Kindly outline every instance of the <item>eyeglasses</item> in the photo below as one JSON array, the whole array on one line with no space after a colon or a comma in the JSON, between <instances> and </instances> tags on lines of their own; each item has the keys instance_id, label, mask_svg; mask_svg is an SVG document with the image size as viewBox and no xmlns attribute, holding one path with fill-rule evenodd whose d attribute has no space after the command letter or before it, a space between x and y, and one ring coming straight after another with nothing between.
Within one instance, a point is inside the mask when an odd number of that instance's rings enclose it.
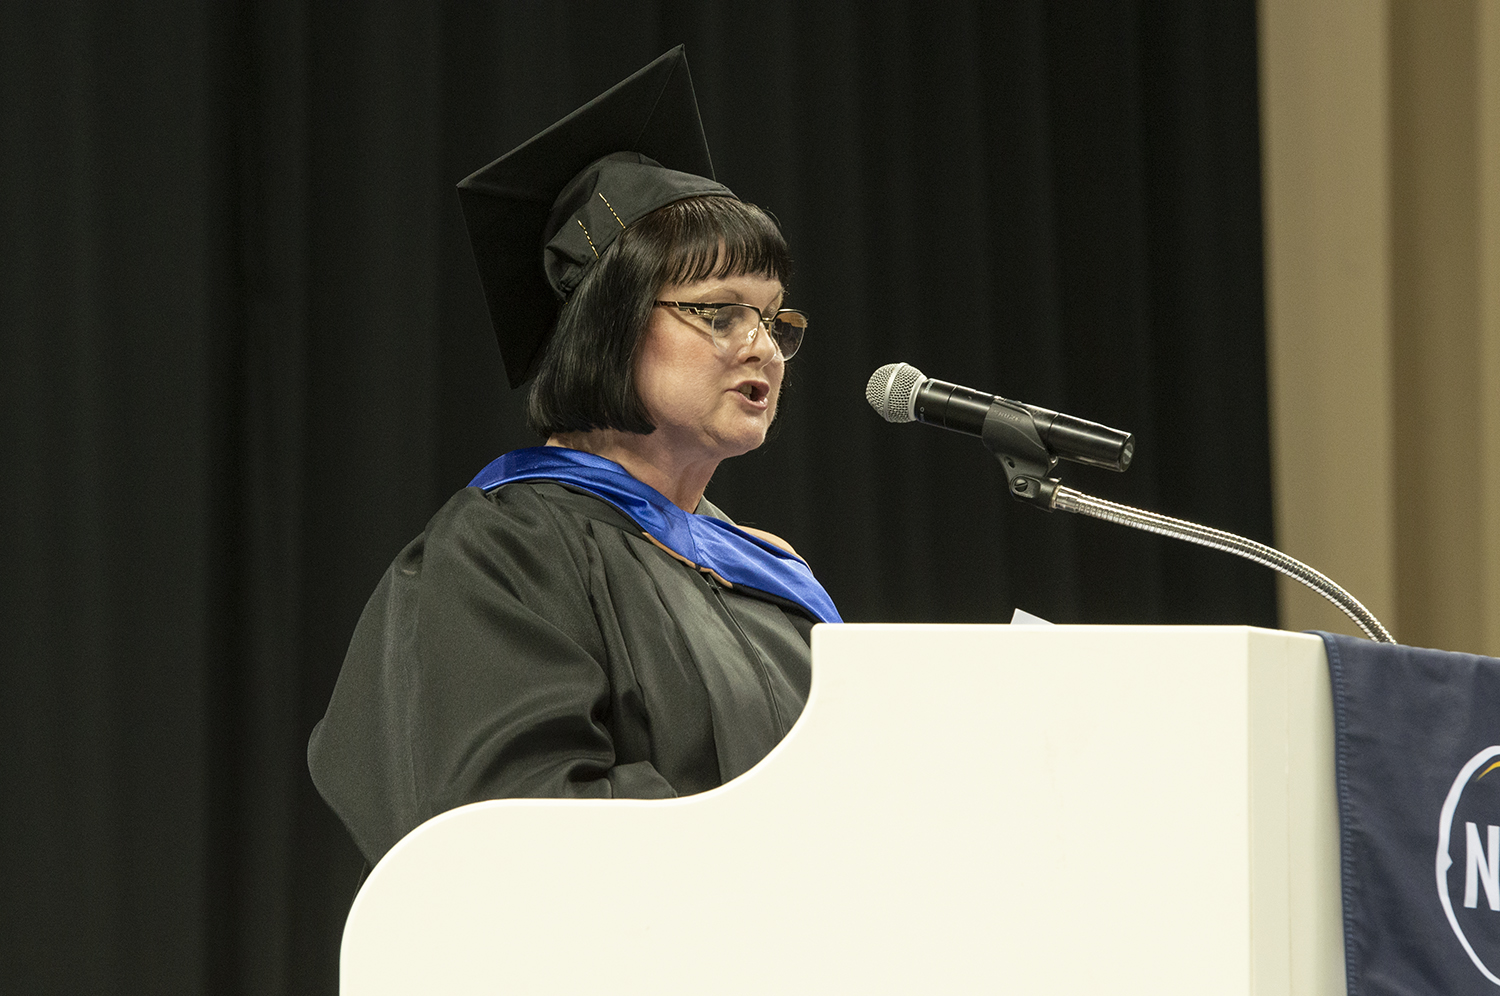
<instances>
[{"instance_id":1,"label":"eyeglasses","mask_svg":"<svg viewBox=\"0 0 1500 996\"><path fill-rule=\"evenodd\" d=\"M684 313L704 318L715 340L722 341L741 335L751 338L758 327L768 332L784 360L790 359L799 349L809 322L808 315L794 309L780 309L768 318L755 306L738 303L700 303L657 300L654 305L675 308Z\"/></svg>"}]
</instances>

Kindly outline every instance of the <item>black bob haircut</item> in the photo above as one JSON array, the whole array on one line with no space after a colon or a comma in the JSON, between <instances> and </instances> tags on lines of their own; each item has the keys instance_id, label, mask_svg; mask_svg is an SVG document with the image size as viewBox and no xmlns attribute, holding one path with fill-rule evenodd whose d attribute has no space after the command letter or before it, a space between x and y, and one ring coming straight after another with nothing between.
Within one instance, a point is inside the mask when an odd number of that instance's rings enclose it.
<instances>
[{"instance_id":1,"label":"black bob haircut","mask_svg":"<svg viewBox=\"0 0 1500 996\"><path fill-rule=\"evenodd\" d=\"M582 279L562 307L528 393L526 415L529 426L543 438L559 433L607 428L647 435L655 429L637 392L634 375L634 356L662 287L717 277L752 275L777 279L785 288L791 276L790 250L776 222L761 208L729 197L707 196L682 199L651 212L624 230Z\"/></svg>"}]
</instances>

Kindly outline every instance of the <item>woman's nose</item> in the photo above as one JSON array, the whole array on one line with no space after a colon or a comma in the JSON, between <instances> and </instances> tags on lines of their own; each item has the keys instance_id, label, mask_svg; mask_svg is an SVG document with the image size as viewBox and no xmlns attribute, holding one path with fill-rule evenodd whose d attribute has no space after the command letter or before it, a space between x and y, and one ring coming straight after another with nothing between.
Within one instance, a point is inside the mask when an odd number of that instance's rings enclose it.
<instances>
[{"instance_id":1,"label":"woman's nose","mask_svg":"<svg viewBox=\"0 0 1500 996\"><path fill-rule=\"evenodd\" d=\"M766 327L764 322L756 322L749 329L746 340L742 349L748 355L756 355L761 356L767 361L772 360L779 352L773 336Z\"/></svg>"}]
</instances>

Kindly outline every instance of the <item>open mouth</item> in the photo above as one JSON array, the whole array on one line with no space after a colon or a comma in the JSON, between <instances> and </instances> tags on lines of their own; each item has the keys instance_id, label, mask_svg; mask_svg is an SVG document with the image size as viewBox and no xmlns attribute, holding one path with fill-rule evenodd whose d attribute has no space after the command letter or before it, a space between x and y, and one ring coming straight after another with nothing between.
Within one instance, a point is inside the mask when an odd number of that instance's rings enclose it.
<instances>
[{"instance_id":1,"label":"open mouth","mask_svg":"<svg viewBox=\"0 0 1500 996\"><path fill-rule=\"evenodd\" d=\"M764 385L751 382L747 382L738 386L736 390L753 402L759 403L764 401L768 393L768 387Z\"/></svg>"}]
</instances>

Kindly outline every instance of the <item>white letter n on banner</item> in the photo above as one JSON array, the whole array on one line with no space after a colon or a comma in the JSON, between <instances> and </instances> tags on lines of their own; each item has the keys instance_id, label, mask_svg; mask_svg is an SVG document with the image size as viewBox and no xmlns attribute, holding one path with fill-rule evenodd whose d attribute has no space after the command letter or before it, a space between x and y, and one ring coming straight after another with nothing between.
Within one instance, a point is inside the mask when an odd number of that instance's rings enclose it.
<instances>
[{"instance_id":1,"label":"white letter n on banner","mask_svg":"<svg viewBox=\"0 0 1500 996\"><path fill-rule=\"evenodd\" d=\"M1482 882L1490 910L1500 911L1500 826L1491 825L1487 827L1488 849L1481 844L1477 826L1472 822L1466 822L1466 837L1467 851L1464 907L1477 908L1479 882Z\"/></svg>"}]
</instances>

